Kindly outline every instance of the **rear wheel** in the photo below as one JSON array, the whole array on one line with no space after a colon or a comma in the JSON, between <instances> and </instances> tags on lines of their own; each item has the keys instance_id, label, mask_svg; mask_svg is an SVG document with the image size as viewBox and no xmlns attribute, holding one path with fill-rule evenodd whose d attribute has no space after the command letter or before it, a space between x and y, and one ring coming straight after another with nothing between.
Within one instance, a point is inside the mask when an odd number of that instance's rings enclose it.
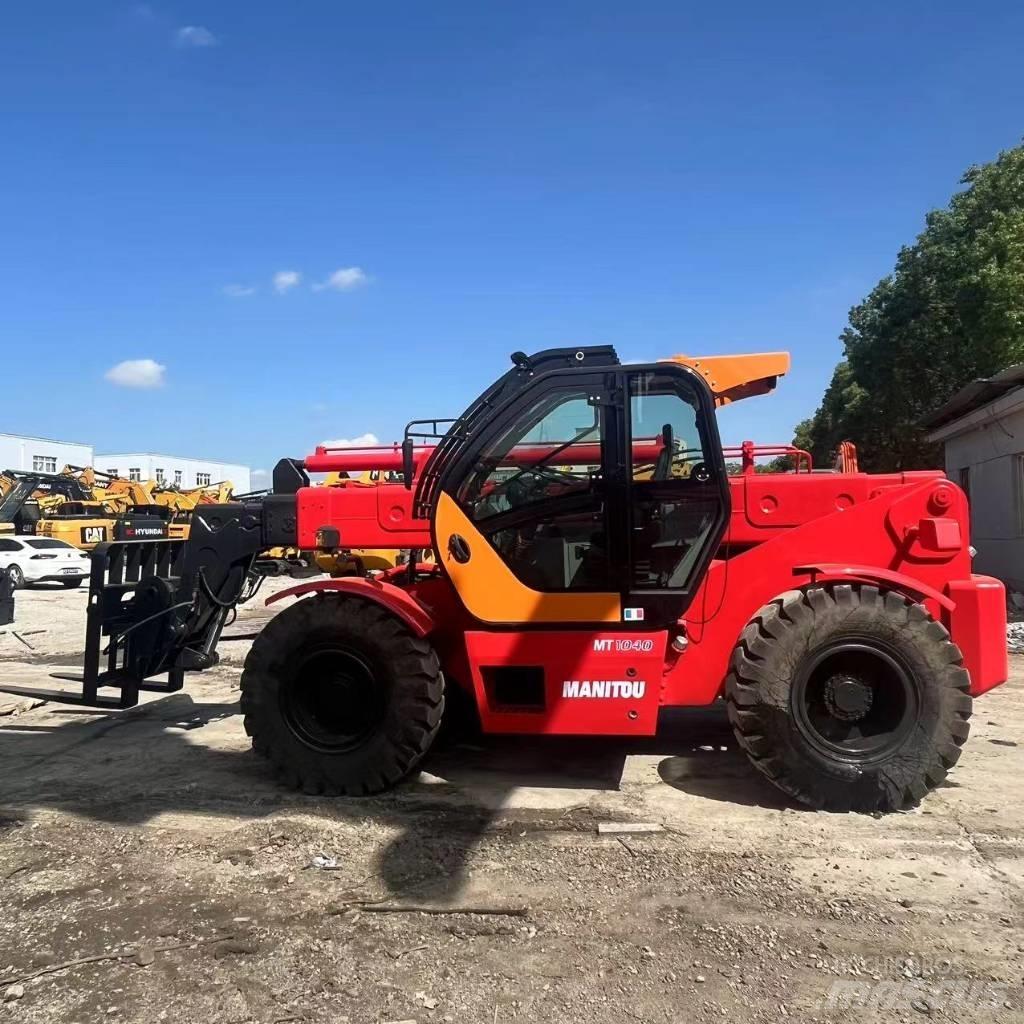
<instances>
[{"instance_id":1,"label":"rear wheel","mask_svg":"<svg viewBox=\"0 0 1024 1024\"><path fill-rule=\"evenodd\" d=\"M75 579L61 580L62 586L68 589L79 588L82 584L83 581L80 577Z\"/></svg>"},{"instance_id":2,"label":"rear wheel","mask_svg":"<svg viewBox=\"0 0 1024 1024\"><path fill-rule=\"evenodd\" d=\"M924 607L896 593L883 593L871 586L839 585L787 592L763 608L746 627L735 651L726 687L729 715L739 742L754 765L784 791L805 803L829 810L890 811L913 805L942 782L957 760L968 733L972 702L962 656L945 629Z\"/></svg>"},{"instance_id":3,"label":"rear wheel","mask_svg":"<svg viewBox=\"0 0 1024 1024\"><path fill-rule=\"evenodd\" d=\"M429 643L415 636L401 621L373 602L335 595L318 595L298 602L272 619L253 644L243 670L241 702L246 732L252 737L254 749L274 762L290 784L309 793L370 794L385 790L409 773L429 748L440 726L444 705L444 685L437 657Z\"/></svg>"}]
</instances>

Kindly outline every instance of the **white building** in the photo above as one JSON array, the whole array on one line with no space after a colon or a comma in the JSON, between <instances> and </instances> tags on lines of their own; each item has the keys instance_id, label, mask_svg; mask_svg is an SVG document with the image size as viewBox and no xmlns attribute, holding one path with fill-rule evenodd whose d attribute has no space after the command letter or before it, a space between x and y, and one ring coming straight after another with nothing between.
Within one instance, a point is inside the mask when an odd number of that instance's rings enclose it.
<instances>
[{"instance_id":1,"label":"white building","mask_svg":"<svg viewBox=\"0 0 1024 1024\"><path fill-rule=\"evenodd\" d=\"M0 433L0 472L7 470L46 472L58 473L66 464L84 467L93 464L94 450L92 445L64 441Z\"/></svg>"},{"instance_id":2,"label":"white building","mask_svg":"<svg viewBox=\"0 0 1024 1024\"><path fill-rule=\"evenodd\" d=\"M186 490L196 487L227 481L232 482L234 493L244 493L251 490L250 468L244 465L153 453L129 453L101 454L97 453L93 465L97 470L132 480L146 481L153 480L168 486L176 486Z\"/></svg>"}]
</instances>

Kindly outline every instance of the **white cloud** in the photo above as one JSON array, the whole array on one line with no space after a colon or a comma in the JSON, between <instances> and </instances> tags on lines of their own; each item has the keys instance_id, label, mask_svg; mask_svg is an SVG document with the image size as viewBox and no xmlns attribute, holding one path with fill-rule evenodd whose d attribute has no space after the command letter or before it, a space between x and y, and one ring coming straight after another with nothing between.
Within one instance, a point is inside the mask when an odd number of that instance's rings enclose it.
<instances>
[{"instance_id":1,"label":"white cloud","mask_svg":"<svg viewBox=\"0 0 1024 1024\"><path fill-rule=\"evenodd\" d=\"M326 440L321 442L324 447L331 448L340 448L363 447L377 446L381 443L376 435L371 432L367 432L351 439L343 438Z\"/></svg>"},{"instance_id":2,"label":"white cloud","mask_svg":"<svg viewBox=\"0 0 1024 1024\"><path fill-rule=\"evenodd\" d=\"M291 270L284 270L276 273L273 278L273 287L279 294L283 294L289 290L297 286L301 281L301 273Z\"/></svg>"},{"instance_id":3,"label":"white cloud","mask_svg":"<svg viewBox=\"0 0 1024 1024\"><path fill-rule=\"evenodd\" d=\"M175 45L181 48L209 48L219 45L219 40L210 30L202 26L187 25L178 29L175 34Z\"/></svg>"},{"instance_id":4,"label":"white cloud","mask_svg":"<svg viewBox=\"0 0 1024 1024\"><path fill-rule=\"evenodd\" d=\"M314 284L313 289L317 291L328 289L340 291L349 291L365 285L369 280L368 275L358 266L340 268L329 275L325 281Z\"/></svg>"},{"instance_id":5,"label":"white cloud","mask_svg":"<svg viewBox=\"0 0 1024 1024\"><path fill-rule=\"evenodd\" d=\"M245 297L253 295L257 291L256 287L238 284L228 284L221 289L225 295L235 298Z\"/></svg>"},{"instance_id":6,"label":"white cloud","mask_svg":"<svg viewBox=\"0 0 1024 1024\"><path fill-rule=\"evenodd\" d=\"M142 389L154 389L164 386L166 366L151 359L125 360L109 369L105 374L105 378L113 384L124 387Z\"/></svg>"}]
</instances>

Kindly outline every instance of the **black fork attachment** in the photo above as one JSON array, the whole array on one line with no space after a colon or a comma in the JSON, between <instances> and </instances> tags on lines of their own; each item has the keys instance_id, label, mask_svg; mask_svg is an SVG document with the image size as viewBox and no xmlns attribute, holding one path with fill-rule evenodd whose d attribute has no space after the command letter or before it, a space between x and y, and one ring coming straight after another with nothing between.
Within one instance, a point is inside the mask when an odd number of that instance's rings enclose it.
<instances>
[{"instance_id":1,"label":"black fork attachment","mask_svg":"<svg viewBox=\"0 0 1024 1024\"><path fill-rule=\"evenodd\" d=\"M294 535L294 500L281 496L256 501L196 507L187 540L121 541L99 545L93 552L87 612L85 657L82 674L52 673L54 678L81 683L81 693L12 686L0 679L0 691L57 702L115 709L137 705L140 692L173 692L181 689L185 672L213 667L219 660L215 647L237 604L254 595L259 580L251 571L255 556L268 545L281 543L280 536Z\"/></svg>"}]
</instances>

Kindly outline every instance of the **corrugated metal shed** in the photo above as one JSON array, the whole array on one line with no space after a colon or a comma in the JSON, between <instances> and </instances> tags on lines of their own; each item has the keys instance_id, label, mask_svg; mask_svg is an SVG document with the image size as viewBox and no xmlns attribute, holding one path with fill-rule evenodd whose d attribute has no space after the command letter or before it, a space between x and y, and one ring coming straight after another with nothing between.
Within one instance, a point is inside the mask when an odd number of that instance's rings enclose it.
<instances>
[{"instance_id":1,"label":"corrugated metal shed","mask_svg":"<svg viewBox=\"0 0 1024 1024\"><path fill-rule=\"evenodd\" d=\"M989 378L976 380L964 386L939 408L921 420L921 426L929 430L933 430L962 417L1016 389L1024 385L1024 364L1016 364Z\"/></svg>"}]
</instances>

